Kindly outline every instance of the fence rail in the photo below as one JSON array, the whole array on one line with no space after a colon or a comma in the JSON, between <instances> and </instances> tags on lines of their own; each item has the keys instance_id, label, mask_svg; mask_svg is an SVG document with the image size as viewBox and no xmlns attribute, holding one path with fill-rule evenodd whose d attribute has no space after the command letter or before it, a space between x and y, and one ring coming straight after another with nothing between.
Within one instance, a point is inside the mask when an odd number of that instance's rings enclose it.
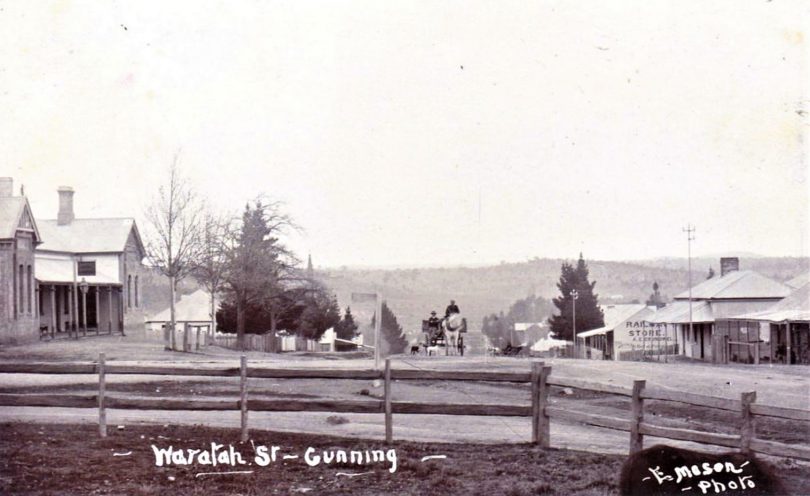
<instances>
[{"instance_id":1,"label":"fence rail","mask_svg":"<svg viewBox=\"0 0 810 496\"><path fill-rule=\"evenodd\" d=\"M385 442L393 442L393 414L423 414L530 417L532 425L532 442L543 447L550 446L550 419L591 425L630 433L630 453L642 449L644 436L648 436L735 448L748 452L810 460L810 446L788 444L755 438L755 417L764 417L810 422L810 411L755 403L755 392L743 392L740 400L721 398L661 388L647 388L645 381L634 381L632 388L571 378L551 376L551 368L540 362L533 362L531 373L509 372L419 370L394 370L387 358L384 371L361 369L268 368L248 367L247 358L242 355L239 367L195 368L184 366L106 364L103 352L96 363L1 363L0 373L77 374L99 374L99 394L0 394L0 407L17 407L21 406L87 408L99 407L99 434L106 437L106 409L208 411L241 410L241 432L243 441L248 439L248 419L250 411L281 412L320 412L385 414ZM148 398L124 398L106 394L106 377L110 374L240 377L239 400L203 400ZM476 403L432 403L392 400L392 384L398 380L437 380L531 383L530 405ZM331 379L384 380L384 398L377 400L324 400L248 399L247 378ZM644 420L644 400L669 401L741 413L740 434L724 434L658 425ZM624 418L569 410L547 404L550 386L567 387L629 397L631 402L631 416Z\"/></svg>"}]
</instances>

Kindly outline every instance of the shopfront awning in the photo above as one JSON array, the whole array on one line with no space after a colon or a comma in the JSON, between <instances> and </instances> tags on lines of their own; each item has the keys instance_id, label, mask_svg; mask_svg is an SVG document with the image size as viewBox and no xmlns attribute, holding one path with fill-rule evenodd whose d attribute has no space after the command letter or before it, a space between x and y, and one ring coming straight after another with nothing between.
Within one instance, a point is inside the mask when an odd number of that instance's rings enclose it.
<instances>
[{"instance_id":1,"label":"shopfront awning","mask_svg":"<svg viewBox=\"0 0 810 496\"><path fill-rule=\"evenodd\" d=\"M604 335L608 332L612 332L613 330L606 327L602 327L595 329L591 330L580 333L577 334L579 338L585 338L600 335Z\"/></svg>"}]
</instances>

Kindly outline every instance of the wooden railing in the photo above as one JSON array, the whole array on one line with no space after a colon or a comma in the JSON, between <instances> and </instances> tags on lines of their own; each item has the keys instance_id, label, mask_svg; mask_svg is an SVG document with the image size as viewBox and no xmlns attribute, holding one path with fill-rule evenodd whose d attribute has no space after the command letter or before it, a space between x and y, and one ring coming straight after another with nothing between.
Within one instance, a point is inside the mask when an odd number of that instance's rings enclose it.
<instances>
[{"instance_id":1,"label":"wooden railing","mask_svg":"<svg viewBox=\"0 0 810 496\"><path fill-rule=\"evenodd\" d=\"M393 442L393 414L423 414L531 417L532 442L543 447L550 447L550 420L578 423L628 432L630 454L643 448L644 436L648 436L735 448L748 452L810 460L810 447L755 438L755 418L761 417L810 422L810 410L756 404L756 392L743 392L739 400L646 386L646 381L634 381L632 388L551 375L551 367L535 361L530 372L510 372L392 369L390 359L386 360L384 371L366 369L260 368L248 367L247 357L241 356L240 367L191 367L187 366L107 364L102 353L97 363L0 363L0 373L75 374L99 374L99 390L97 395L62 394L0 394L0 406L99 408L99 435L106 436L106 409L165 410L241 410L241 432L243 441L248 439L248 419L250 411L293 411L384 414L386 442ZM173 376L240 377L239 400L203 400L148 398L125 398L106 395L106 376L110 374L135 374ZM531 405L479 403L448 403L397 401L392 400L393 381L418 380L531 383ZM384 394L381 400L322 400L248 399L247 378L384 380ZM658 425L645 419L645 400L674 402L740 413L739 434L725 434ZM573 411L549 405L548 396L552 386L578 389L628 397L631 403L631 415L627 418Z\"/></svg>"}]
</instances>

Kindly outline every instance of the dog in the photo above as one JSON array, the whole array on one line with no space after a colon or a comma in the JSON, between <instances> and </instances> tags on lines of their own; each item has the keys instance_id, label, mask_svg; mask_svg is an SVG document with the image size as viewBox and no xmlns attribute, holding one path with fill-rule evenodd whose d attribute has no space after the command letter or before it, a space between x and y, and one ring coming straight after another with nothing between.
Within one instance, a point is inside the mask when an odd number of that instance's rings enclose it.
<instances>
[{"instance_id":1,"label":"dog","mask_svg":"<svg viewBox=\"0 0 810 496\"><path fill-rule=\"evenodd\" d=\"M439 346L430 346L428 347L427 348L427 352L428 356L432 356L434 354L438 355L439 353Z\"/></svg>"},{"instance_id":2,"label":"dog","mask_svg":"<svg viewBox=\"0 0 810 496\"><path fill-rule=\"evenodd\" d=\"M786 494L786 490L771 467L753 456L735 452L727 452L719 454L701 452L663 445L656 445L630 455L623 465L620 476L619 486L620 494L625 496L636 495L681 495L688 490L688 494L758 495Z\"/></svg>"},{"instance_id":3,"label":"dog","mask_svg":"<svg viewBox=\"0 0 810 496\"><path fill-rule=\"evenodd\" d=\"M413 345L415 346L411 346L411 355L418 355L420 351L420 346L418 345Z\"/></svg>"}]
</instances>

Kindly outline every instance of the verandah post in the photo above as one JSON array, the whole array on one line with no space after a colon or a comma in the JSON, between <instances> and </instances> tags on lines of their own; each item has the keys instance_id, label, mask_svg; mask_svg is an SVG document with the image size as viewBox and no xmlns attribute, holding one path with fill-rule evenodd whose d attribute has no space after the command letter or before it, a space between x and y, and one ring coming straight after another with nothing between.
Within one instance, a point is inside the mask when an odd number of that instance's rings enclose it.
<instances>
[{"instance_id":1,"label":"verandah post","mask_svg":"<svg viewBox=\"0 0 810 496\"><path fill-rule=\"evenodd\" d=\"M755 435L755 425L753 416L751 412L751 404L756 401L756 392L743 392L741 395L741 412L742 418L740 438L740 451L745 454L750 454L751 450L750 446L751 442Z\"/></svg>"},{"instance_id":2,"label":"verandah post","mask_svg":"<svg viewBox=\"0 0 810 496\"><path fill-rule=\"evenodd\" d=\"M106 387L105 382L105 354L100 352L98 362L99 386L98 402L99 414L99 431L100 437L106 437L107 433L106 424L105 395L105 391Z\"/></svg>"},{"instance_id":3,"label":"verandah post","mask_svg":"<svg viewBox=\"0 0 810 496\"><path fill-rule=\"evenodd\" d=\"M386 443L393 443L392 409L391 386L391 359L387 357L385 361L384 378L384 401L385 423L385 433Z\"/></svg>"},{"instance_id":4,"label":"verandah post","mask_svg":"<svg viewBox=\"0 0 810 496\"><path fill-rule=\"evenodd\" d=\"M633 454L643 449L643 436L640 432L640 425L643 421L643 412L644 402L642 396L643 391L646 385L646 380L634 380L631 403L631 409L632 413L630 429L630 446L629 453Z\"/></svg>"},{"instance_id":5,"label":"verandah post","mask_svg":"<svg viewBox=\"0 0 810 496\"><path fill-rule=\"evenodd\" d=\"M248 439L248 416L247 393L247 357L242 354L240 361L240 398L241 420L241 441L245 443Z\"/></svg>"}]
</instances>

